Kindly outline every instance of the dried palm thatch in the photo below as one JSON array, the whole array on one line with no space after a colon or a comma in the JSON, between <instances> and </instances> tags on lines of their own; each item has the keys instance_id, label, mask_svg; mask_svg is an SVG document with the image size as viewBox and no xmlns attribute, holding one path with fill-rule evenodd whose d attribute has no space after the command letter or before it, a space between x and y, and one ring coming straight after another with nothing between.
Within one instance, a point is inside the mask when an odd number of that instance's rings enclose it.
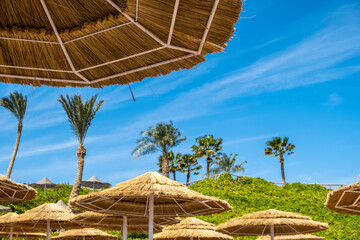
<instances>
[{"instance_id":1,"label":"dried palm thatch","mask_svg":"<svg viewBox=\"0 0 360 240\"><path fill-rule=\"evenodd\" d=\"M30 232L44 232L41 230L31 230L24 228L18 226L12 222L14 218L18 217L18 214L12 212L4 215L0 216L0 232L8 232L6 233L15 232L19 233Z\"/></svg>"},{"instance_id":2,"label":"dried palm thatch","mask_svg":"<svg viewBox=\"0 0 360 240\"><path fill-rule=\"evenodd\" d=\"M91 193L87 195L79 196L71 200L71 204L80 209L111 214L137 216L146 216L149 214L150 202L153 202L153 208L154 216L161 217L172 217L198 215L202 215L218 213L231 209L231 207L226 201L213 197L206 196L189 189L182 184L165 177L155 172L149 172L140 176L116 185L114 187L98 192Z\"/></svg>"},{"instance_id":3,"label":"dried palm thatch","mask_svg":"<svg viewBox=\"0 0 360 240\"><path fill-rule=\"evenodd\" d=\"M16 239L20 238L33 239L44 239L46 238L46 234L40 233L21 232L20 232L13 232L13 236L17 238ZM10 233L8 232L0 232L0 237L6 238L10 238Z\"/></svg>"},{"instance_id":4,"label":"dried palm thatch","mask_svg":"<svg viewBox=\"0 0 360 240\"><path fill-rule=\"evenodd\" d=\"M154 235L154 239L158 240L167 239L187 240L191 239L206 240L232 240L232 237L225 234L221 233L215 231L216 227L215 225L206 222L195 218L188 218L183 220L179 223L165 228L162 232Z\"/></svg>"},{"instance_id":5,"label":"dried palm thatch","mask_svg":"<svg viewBox=\"0 0 360 240\"><path fill-rule=\"evenodd\" d=\"M2 51L0 58L0 81L23 84L58 86L84 86L99 87L115 84L124 84L139 81L145 78L168 74L175 70L188 69L204 61L206 54L222 51L233 33L235 24L239 17L242 5L241 0L177 0L173 1L157 0L140 1L136 0L55 0L22 1L3 0L0 9L3 14L0 19L0 47Z\"/></svg>"},{"instance_id":6,"label":"dried palm thatch","mask_svg":"<svg viewBox=\"0 0 360 240\"><path fill-rule=\"evenodd\" d=\"M93 176L84 182L83 180L81 186L90 188L94 189L98 189L107 188L111 187L111 185L112 184L103 182L96 177L97 176Z\"/></svg>"},{"instance_id":7,"label":"dried palm thatch","mask_svg":"<svg viewBox=\"0 0 360 240\"><path fill-rule=\"evenodd\" d=\"M100 213L92 212L86 212L76 215L71 221L83 226L95 228L103 230L114 231L122 231L123 227L123 216L117 215L112 215ZM144 233L148 232L148 217L127 217L127 226L128 232L139 233ZM154 218L154 232L161 232L163 228L163 225L169 225L174 224L180 222L179 218L164 217L162 218Z\"/></svg>"},{"instance_id":8,"label":"dried palm thatch","mask_svg":"<svg viewBox=\"0 0 360 240\"><path fill-rule=\"evenodd\" d=\"M360 215L360 182L353 184L338 188L328 194L327 199L325 205L328 209L341 213L357 215Z\"/></svg>"},{"instance_id":9,"label":"dried palm thatch","mask_svg":"<svg viewBox=\"0 0 360 240\"><path fill-rule=\"evenodd\" d=\"M291 235L279 236L275 237L275 240L317 240L326 239L323 237L321 237L308 234L302 234L298 235ZM264 236L257 238L257 240L270 240L270 237L268 236Z\"/></svg>"},{"instance_id":10,"label":"dried palm thatch","mask_svg":"<svg viewBox=\"0 0 360 240\"><path fill-rule=\"evenodd\" d=\"M37 193L34 189L23 184L20 184L12 181L8 178L2 175L0 175L0 202L14 202L25 201L29 201L35 198Z\"/></svg>"},{"instance_id":11,"label":"dried palm thatch","mask_svg":"<svg viewBox=\"0 0 360 240\"><path fill-rule=\"evenodd\" d=\"M217 227L217 230L231 235L240 236L253 236L270 235L272 227L274 230L274 235L289 235L296 234L311 233L321 231L328 229L328 224L314 221L309 217L294 213L288 212L279 211L274 209L263 211L244 215L244 216L232 219L225 223L221 224Z\"/></svg>"},{"instance_id":12,"label":"dried palm thatch","mask_svg":"<svg viewBox=\"0 0 360 240\"><path fill-rule=\"evenodd\" d=\"M75 229L63 232L61 232L58 236L50 238L53 240L113 240L117 239L117 236L109 234L97 229L93 228L86 228L82 229Z\"/></svg>"}]
</instances>

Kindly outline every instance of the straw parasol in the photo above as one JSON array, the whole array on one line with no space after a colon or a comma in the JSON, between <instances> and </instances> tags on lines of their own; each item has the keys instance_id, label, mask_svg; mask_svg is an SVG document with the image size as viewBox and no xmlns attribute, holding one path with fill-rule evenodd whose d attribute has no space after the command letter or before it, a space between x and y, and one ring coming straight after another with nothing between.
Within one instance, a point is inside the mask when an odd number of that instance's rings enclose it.
<instances>
[{"instance_id":1,"label":"straw parasol","mask_svg":"<svg viewBox=\"0 0 360 240\"><path fill-rule=\"evenodd\" d=\"M9 207L0 205L0 212L3 213L7 212L11 212L13 210Z\"/></svg>"},{"instance_id":2,"label":"straw parasol","mask_svg":"<svg viewBox=\"0 0 360 240\"><path fill-rule=\"evenodd\" d=\"M25 186L27 185L17 183L12 181L8 178L2 175L0 175L0 202L12 202L25 201L29 201L36 197L37 192L32 188Z\"/></svg>"},{"instance_id":3,"label":"straw parasol","mask_svg":"<svg viewBox=\"0 0 360 240\"><path fill-rule=\"evenodd\" d=\"M42 188L44 189L44 193L46 193L46 190L49 189L55 189L62 188L62 186L54 183L51 181L46 177L43 178L43 179L35 183L29 183L28 185L34 188L42 189Z\"/></svg>"},{"instance_id":4,"label":"straw parasol","mask_svg":"<svg viewBox=\"0 0 360 240\"><path fill-rule=\"evenodd\" d=\"M112 215L100 213L93 212L87 211L89 212L84 212L79 214L74 217L71 221L78 224L103 230L114 231L119 231L123 230L123 220L124 216L116 215ZM130 232L144 233L148 232L148 217L126 217L127 225L127 231ZM164 217L160 218L154 218L154 232L158 232L162 231L164 225L168 225L175 224L181 221L177 218Z\"/></svg>"},{"instance_id":5,"label":"straw parasol","mask_svg":"<svg viewBox=\"0 0 360 240\"><path fill-rule=\"evenodd\" d=\"M155 172L149 172L127 181L118 184L111 188L98 192L94 192L87 195L79 196L70 201L72 205L81 209L111 214L137 216L149 216L149 240L152 240L153 234L153 221L154 217L172 217L185 216L204 215L222 212L231 209L229 203L223 200L213 197L206 196L191 190L182 184L165 177Z\"/></svg>"},{"instance_id":6,"label":"straw parasol","mask_svg":"<svg viewBox=\"0 0 360 240\"><path fill-rule=\"evenodd\" d=\"M62 232L57 236L50 238L53 240L103 240L113 240L117 239L117 236L109 234L97 229L93 228L86 228L82 229L75 229L64 232Z\"/></svg>"},{"instance_id":7,"label":"straw parasol","mask_svg":"<svg viewBox=\"0 0 360 240\"><path fill-rule=\"evenodd\" d=\"M12 219L11 223L17 226L29 229L36 229L47 232L47 240L49 239L50 230L69 229L77 228L81 228L81 225L76 224L69 221L74 217L74 214L70 212L70 210L64 208L54 203L46 203L35 208L31 209L20 215Z\"/></svg>"},{"instance_id":8,"label":"straw parasol","mask_svg":"<svg viewBox=\"0 0 360 240\"><path fill-rule=\"evenodd\" d=\"M245 215L241 217L235 218L225 223L219 225L217 229L222 232L237 236L255 236L270 235L272 240L274 240L274 235L291 235L296 234L311 233L321 231L328 229L328 224L314 221L309 217L294 213L288 212L279 211L274 209L269 209L271 210L262 211Z\"/></svg>"},{"instance_id":9,"label":"straw parasol","mask_svg":"<svg viewBox=\"0 0 360 240\"><path fill-rule=\"evenodd\" d=\"M6 233L8 235L5 237L9 236L10 240L12 239L13 235L18 234L22 234L27 233L32 234L31 231L34 232L42 232L38 230L33 230L29 231L28 229L25 229L16 225L17 224L12 223L13 219L14 219L19 216L18 215L18 214L12 212L4 215L0 216L0 232Z\"/></svg>"},{"instance_id":10,"label":"straw parasol","mask_svg":"<svg viewBox=\"0 0 360 240\"><path fill-rule=\"evenodd\" d=\"M360 182L353 184L349 185L337 188L337 189L329 193L328 192L327 199L325 205L327 208L333 211L346 214L360 215Z\"/></svg>"},{"instance_id":11,"label":"straw parasol","mask_svg":"<svg viewBox=\"0 0 360 240\"><path fill-rule=\"evenodd\" d=\"M172 1L156 0L139 1L135 0L87 0L61 1L56 0L20 1L4 0L0 6L2 14L0 21L0 46L3 52L0 59L0 81L5 82L23 84L60 86L99 87L116 84L127 84L133 82L140 81L144 78L167 74L174 70L188 69L204 61L206 54L222 51L233 33L235 24L239 17L242 5L241 0L176 0Z\"/></svg>"},{"instance_id":12,"label":"straw parasol","mask_svg":"<svg viewBox=\"0 0 360 240\"><path fill-rule=\"evenodd\" d=\"M46 234L41 233L37 233L19 232L14 232L13 234L16 238L16 239L20 238L35 239L44 239L46 238ZM11 239L10 234L7 232L0 232L0 237L8 238Z\"/></svg>"},{"instance_id":13,"label":"straw parasol","mask_svg":"<svg viewBox=\"0 0 360 240\"><path fill-rule=\"evenodd\" d=\"M221 233L215 231L216 226L207 222L191 217L184 220L177 224L167 227L160 233L154 235L154 240L165 240L169 239L188 240L198 239L199 240L234 240L231 236Z\"/></svg>"},{"instance_id":14,"label":"straw parasol","mask_svg":"<svg viewBox=\"0 0 360 240\"><path fill-rule=\"evenodd\" d=\"M275 240L317 240L326 239L323 237L321 237L313 235L307 234L301 234L299 235L291 235L277 236L276 235ZM270 237L268 236L262 236L258 238L256 239L258 240L270 240Z\"/></svg>"},{"instance_id":15,"label":"straw parasol","mask_svg":"<svg viewBox=\"0 0 360 240\"><path fill-rule=\"evenodd\" d=\"M96 177L97 176L92 176L92 177L85 181L82 181L81 187L82 186L94 189L94 190L97 189L108 188L112 186L110 185L112 184L103 182Z\"/></svg>"},{"instance_id":16,"label":"straw parasol","mask_svg":"<svg viewBox=\"0 0 360 240\"><path fill-rule=\"evenodd\" d=\"M63 200L59 200L56 204L60 206L61 207L66 208L64 209L68 209L68 207L64 202Z\"/></svg>"}]
</instances>

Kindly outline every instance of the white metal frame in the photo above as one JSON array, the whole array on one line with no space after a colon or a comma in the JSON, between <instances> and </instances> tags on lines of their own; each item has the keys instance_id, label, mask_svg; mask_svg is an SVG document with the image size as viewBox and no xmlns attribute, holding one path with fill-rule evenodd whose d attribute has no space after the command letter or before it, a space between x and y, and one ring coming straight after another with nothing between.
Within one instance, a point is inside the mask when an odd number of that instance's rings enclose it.
<instances>
[{"instance_id":1,"label":"white metal frame","mask_svg":"<svg viewBox=\"0 0 360 240\"><path fill-rule=\"evenodd\" d=\"M150 31L138 22L139 8L139 1L137 0L136 1L135 19L122 11L120 7L115 4L112 0L105 0L129 21L109 28L108 28L76 38L67 41L63 41L54 23L51 15L44 0L40 0L40 1L50 23L58 42L5 37L0 37L0 39L7 40L22 41L45 44L56 44L60 46L71 69L72 70L65 70L18 66L6 65L0 65L0 67L17 69L47 71L49 72L72 73L78 76L82 80L72 79L64 79L41 77L37 77L21 75L7 74L0 74L0 77L7 77L21 79L35 80L55 82L74 83L88 85L99 82L133 73L160 66L181 60L201 54L203 48L211 25L220 0L215 0L200 43L198 48L196 51L189 49L171 45L171 42L175 25L180 0L175 1L173 13L167 41L166 43L161 40ZM77 69L75 68L67 50L66 45L70 43L108 31L126 26L131 24L134 24L139 29L161 45L160 47L115 60L114 60L82 69ZM189 54L179 57L178 57L142 67L111 75L96 79L91 81L81 74L82 72L129 59L149 53L160 50L166 48L168 48L185 52Z\"/></svg>"}]
</instances>

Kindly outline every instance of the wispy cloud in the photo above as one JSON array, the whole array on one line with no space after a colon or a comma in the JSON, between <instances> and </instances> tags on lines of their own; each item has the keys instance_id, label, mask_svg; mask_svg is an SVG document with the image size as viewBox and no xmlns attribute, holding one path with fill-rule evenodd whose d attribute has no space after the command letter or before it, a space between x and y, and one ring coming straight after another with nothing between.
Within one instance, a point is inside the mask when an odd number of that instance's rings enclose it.
<instances>
[{"instance_id":1,"label":"wispy cloud","mask_svg":"<svg viewBox=\"0 0 360 240\"><path fill-rule=\"evenodd\" d=\"M342 103L343 102L343 98L341 97L336 93L333 93L329 95L327 100L324 104L324 105L331 106L336 106Z\"/></svg>"},{"instance_id":2,"label":"wispy cloud","mask_svg":"<svg viewBox=\"0 0 360 240\"><path fill-rule=\"evenodd\" d=\"M230 145L242 143L255 141L260 140L268 139L273 137L279 135L279 133L275 133L273 134L264 135L245 138L236 139L228 141L227 142L223 144Z\"/></svg>"}]
</instances>

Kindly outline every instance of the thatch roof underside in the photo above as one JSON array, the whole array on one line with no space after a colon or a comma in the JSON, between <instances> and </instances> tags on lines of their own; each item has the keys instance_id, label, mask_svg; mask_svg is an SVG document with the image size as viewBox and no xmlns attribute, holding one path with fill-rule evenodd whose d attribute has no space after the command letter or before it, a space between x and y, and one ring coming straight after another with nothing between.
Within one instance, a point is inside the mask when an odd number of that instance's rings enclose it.
<instances>
[{"instance_id":1,"label":"thatch roof underside","mask_svg":"<svg viewBox=\"0 0 360 240\"><path fill-rule=\"evenodd\" d=\"M148 216L148 205L150 196L154 196L154 217L172 217L185 216L204 215L222 212L231 209L229 203L220 199L203 195L195 191L189 189L182 184L165 177L155 172L149 172L127 181L118 184L111 188L98 192L91 193L86 195L79 196L71 200L71 204L79 209L103 213L120 215L143 216Z\"/></svg>"},{"instance_id":2,"label":"thatch roof underside","mask_svg":"<svg viewBox=\"0 0 360 240\"><path fill-rule=\"evenodd\" d=\"M97 229L93 228L86 228L82 229L75 229L63 232L61 232L58 236L54 237L50 239L57 240L85 240L113 240L117 239L117 236L109 234Z\"/></svg>"},{"instance_id":3,"label":"thatch roof underside","mask_svg":"<svg viewBox=\"0 0 360 240\"><path fill-rule=\"evenodd\" d=\"M209 240L232 240L232 237L225 234L221 233L215 231L216 227L215 225L206 222L199 219L193 218L188 218L180 222L180 223L166 227L162 232L154 235L154 239L158 240L165 239L190 240L188 239Z\"/></svg>"},{"instance_id":4,"label":"thatch roof underside","mask_svg":"<svg viewBox=\"0 0 360 240\"><path fill-rule=\"evenodd\" d=\"M23 84L58 86L83 86L99 87L116 84L126 84L139 81L145 78L168 74L174 70L189 69L204 61L206 54L222 51L233 33L235 24L239 17L242 5L241 0L176 0L172 1L158 0L139 1L135 0L52 0L20 1L4 0L0 6L2 14L0 21L0 47L2 51L0 55L0 81L5 82Z\"/></svg>"},{"instance_id":5,"label":"thatch roof underside","mask_svg":"<svg viewBox=\"0 0 360 240\"><path fill-rule=\"evenodd\" d=\"M83 226L95 228L103 230L114 231L122 231L123 223L123 216L105 214L93 212L86 212L76 215L71 221ZM139 233L148 233L148 217L127 217L127 226L128 232ZM180 221L178 218L162 217L164 218L155 218L153 222L154 224L154 232L161 232L163 229L163 225L169 225L177 223Z\"/></svg>"},{"instance_id":6,"label":"thatch roof underside","mask_svg":"<svg viewBox=\"0 0 360 240\"><path fill-rule=\"evenodd\" d=\"M69 222L75 215L68 210L54 203L46 203L35 208L31 209L20 215L7 222L11 223L15 226L24 228L29 229L37 229L41 230L46 231L47 227L47 222L50 221L50 229L57 230L62 229L66 229L81 228L81 226L75 223Z\"/></svg>"},{"instance_id":7,"label":"thatch roof underside","mask_svg":"<svg viewBox=\"0 0 360 240\"><path fill-rule=\"evenodd\" d=\"M314 236L316 235L305 234L301 234L299 235L293 235L277 236L276 235L275 240L318 240L325 239L324 237ZM262 236L258 238L256 239L258 240L271 240L271 237L269 236Z\"/></svg>"},{"instance_id":8,"label":"thatch roof underside","mask_svg":"<svg viewBox=\"0 0 360 240\"><path fill-rule=\"evenodd\" d=\"M338 188L328 194L327 199L325 205L328 209L341 213L347 214L360 215L360 182L358 183L357 183Z\"/></svg>"},{"instance_id":9,"label":"thatch roof underside","mask_svg":"<svg viewBox=\"0 0 360 240\"><path fill-rule=\"evenodd\" d=\"M12 181L8 178L2 175L0 175L0 202L14 202L25 201L29 201L36 197L37 192L34 189L23 184L20 184Z\"/></svg>"},{"instance_id":10,"label":"thatch roof underside","mask_svg":"<svg viewBox=\"0 0 360 240\"><path fill-rule=\"evenodd\" d=\"M13 232L13 239L16 238L16 239L20 238L33 239L44 239L46 238L46 234L40 233L21 232L20 232ZM0 232L0 237L7 238L11 237L10 236L10 233L8 232Z\"/></svg>"},{"instance_id":11,"label":"thatch roof underside","mask_svg":"<svg viewBox=\"0 0 360 240\"><path fill-rule=\"evenodd\" d=\"M221 232L236 236L255 236L270 235L270 226L273 225L275 235L285 235L300 234L311 233L321 231L328 229L328 224L314 221L309 217L294 213L288 212L279 211L274 209L263 211L244 215L244 216L232 219L218 226L217 230Z\"/></svg>"}]
</instances>

